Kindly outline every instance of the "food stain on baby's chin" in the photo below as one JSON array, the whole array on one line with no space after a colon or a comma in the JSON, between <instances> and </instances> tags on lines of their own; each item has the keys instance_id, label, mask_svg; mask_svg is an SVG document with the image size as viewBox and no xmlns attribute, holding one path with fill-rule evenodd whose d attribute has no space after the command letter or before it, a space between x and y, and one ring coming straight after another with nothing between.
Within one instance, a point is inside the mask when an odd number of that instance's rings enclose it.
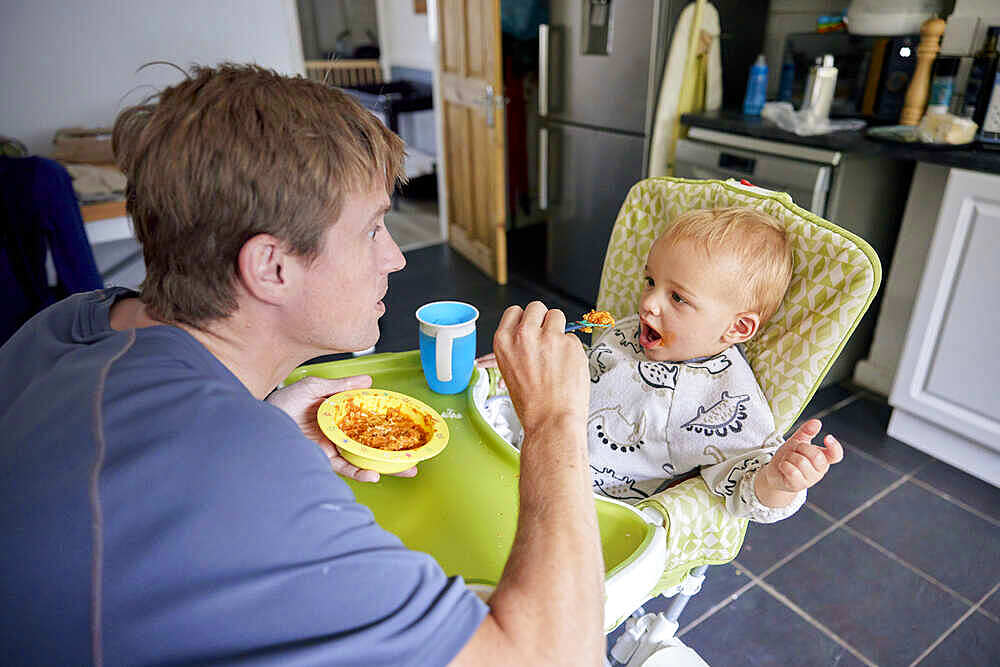
<instances>
[{"instance_id":1,"label":"food stain on baby's chin","mask_svg":"<svg viewBox=\"0 0 1000 667\"><path fill-rule=\"evenodd\" d=\"M675 342L676 336L673 331L663 331L660 339L657 344L660 346L670 346Z\"/></svg>"}]
</instances>

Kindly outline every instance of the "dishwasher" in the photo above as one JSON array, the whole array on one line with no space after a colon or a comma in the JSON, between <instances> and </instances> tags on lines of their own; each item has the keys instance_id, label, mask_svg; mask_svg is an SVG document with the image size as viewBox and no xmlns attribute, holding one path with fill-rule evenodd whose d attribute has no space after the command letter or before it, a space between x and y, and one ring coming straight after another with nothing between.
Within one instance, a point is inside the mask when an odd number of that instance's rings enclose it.
<instances>
[{"instance_id":1,"label":"dishwasher","mask_svg":"<svg viewBox=\"0 0 1000 667\"><path fill-rule=\"evenodd\" d=\"M756 186L787 193L797 205L865 239L880 257L885 285L913 170L913 163L874 155L838 151L740 135L693 126L684 139L678 140L674 166L674 176L701 179L745 179ZM823 382L823 386L851 379L857 361L867 358L880 301L878 295Z\"/></svg>"}]
</instances>

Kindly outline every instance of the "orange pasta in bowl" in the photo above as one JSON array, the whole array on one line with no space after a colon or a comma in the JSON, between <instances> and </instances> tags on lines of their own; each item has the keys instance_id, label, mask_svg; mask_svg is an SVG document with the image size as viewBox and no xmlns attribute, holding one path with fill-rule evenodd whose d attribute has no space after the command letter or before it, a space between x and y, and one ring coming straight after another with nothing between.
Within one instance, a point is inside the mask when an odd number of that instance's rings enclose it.
<instances>
[{"instance_id":1,"label":"orange pasta in bowl","mask_svg":"<svg viewBox=\"0 0 1000 667\"><path fill-rule=\"evenodd\" d=\"M406 414L398 407L390 407L381 413L370 410L358 405L353 400L348 402L346 413L338 424L341 430L350 438L367 446L390 451L398 451L416 448L427 443L433 431L433 421L430 415L423 414L420 425L417 419Z\"/></svg>"},{"instance_id":2,"label":"orange pasta in bowl","mask_svg":"<svg viewBox=\"0 0 1000 667\"><path fill-rule=\"evenodd\" d=\"M338 449L342 458L359 467L387 473L400 472L421 461L434 457L444 449L449 439L449 429L440 414L427 404L404 394L387 390L371 388L343 392L329 397L317 409L317 421L323 433Z\"/></svg>"}]
</instances>

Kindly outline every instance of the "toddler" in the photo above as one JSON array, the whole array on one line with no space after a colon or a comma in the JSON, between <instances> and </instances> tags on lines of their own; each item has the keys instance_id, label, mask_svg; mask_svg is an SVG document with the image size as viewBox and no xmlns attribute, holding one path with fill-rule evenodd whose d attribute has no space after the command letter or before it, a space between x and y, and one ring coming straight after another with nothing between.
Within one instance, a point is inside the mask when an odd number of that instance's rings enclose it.
<instances>
[{"instance_id":1,"label":"toddler","mask_svg":"<svg viewBox=\"0 0 1000 667\"><path fill-rule=\"evenodd\" d=\"M712 492L724 497L730 513L767 524L788 517L804 503L806 488L817 483L844 454L839 442L828 434L821 448L810 443L822 427L818 419L805 422L785 444L776 430L769 407L740 346L754 336L780 305L791 278L791 252L781 225L771 217L754 209L733 207L685 212L654 242L648 254L639 311L607 329L595 329L593 343L588 350L592 388L587 430L594 491L633 504L669 486L676 478L697 469Z\"/></svg>"}]
</instances>

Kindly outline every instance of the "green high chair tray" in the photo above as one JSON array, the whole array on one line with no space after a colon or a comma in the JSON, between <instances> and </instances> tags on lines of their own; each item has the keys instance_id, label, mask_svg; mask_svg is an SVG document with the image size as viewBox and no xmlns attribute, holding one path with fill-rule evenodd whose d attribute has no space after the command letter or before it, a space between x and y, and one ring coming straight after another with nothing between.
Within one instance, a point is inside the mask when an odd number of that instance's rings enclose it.
<instances>
[{"instance_id":1,"label":"green high chair tray","mask_svg":"<svg viewBox=\"0 0 1000 667\"><path fill-rule=\"evenodd\" d=\"M299 367L285 380L288 385L308 375L331 378L370 374L374 386L404 393L428 404L444 416L450 431L450 441L442 453L420 464L417 477L410 479L383 475L378 483L363 483L347 480L358 501L370 508L380 526L399 537L406 547L432 555L448 575L461 575L468 583L494 586L499 580L511 549L517 525L519 455L483 419L474 405L471 393L476 377L465 392L453 395L439 395L429 390L422 373L418 350L408 352L379 354ZM664 539L653 540L664 529L650 524L632 506L595 496L607 580L622 574ZM623 612L612 608L606 609L607 623L616 623ZM662 563L653 566L653 582L662 570Z\"/></svg>"}]
</instances>

